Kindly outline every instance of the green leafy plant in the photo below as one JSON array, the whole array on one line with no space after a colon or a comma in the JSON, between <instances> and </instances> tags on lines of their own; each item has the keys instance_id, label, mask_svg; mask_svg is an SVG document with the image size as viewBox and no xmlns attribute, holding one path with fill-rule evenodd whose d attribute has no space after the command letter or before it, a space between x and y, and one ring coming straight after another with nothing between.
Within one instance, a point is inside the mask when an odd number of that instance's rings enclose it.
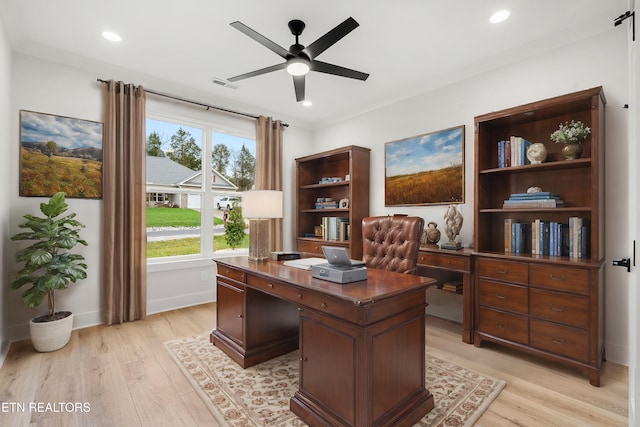
<instances>
[{"instance_id":1,"label":"green leafy plant","mask_svg":"<svg viewBox=\"0 0 640 427\"><path fill-rule=\"evenodd\" d=\"M55 308L54 291L66 289L70 284L87 277L85 259L82 255L68 252L78 244L87 246L87 242L80 238L79 230L85 226L75 219L75 213L60 217L68 208L65 199L66 193L59 192L50 198L49 203L40 203L40 210L44 216L40 217L27 214L23 216L27 220L18 227L31 230L19 233L10 238L14 241L36 241L31 245L21 250L16 253L16 261L25 263L11 283L11 289L18 289L26 285L31 285L22 295L22 300L25 305L34 308L40 305L46 296L48 301L48 313L44 321L55 319Z\"/></svg>"},{"instance_id":2,"label":"green leafy plant","mask_svg":"<svg viewBox=\"0 0 640 427\"><path fill-rule=\"evenodd\" d=\"M237 201L233 201L233 209L229 211L225 231L227 244L233 249L234 249L241 244L245 235L245 223L242 214L242 208L239 206Z\"/></svg>"},{"instance_id":3,"label":"green leafy plant","mask_svg":"<svg viewBox=\"0 0 640 427\"><path fill-rule=\"evenodd\" d=\"M591 129L582 122L573 120L570 122L561 123L558 129L551 134L550 139L556 143L580 143L591 133Z\"/></svg>"}]
</instances>

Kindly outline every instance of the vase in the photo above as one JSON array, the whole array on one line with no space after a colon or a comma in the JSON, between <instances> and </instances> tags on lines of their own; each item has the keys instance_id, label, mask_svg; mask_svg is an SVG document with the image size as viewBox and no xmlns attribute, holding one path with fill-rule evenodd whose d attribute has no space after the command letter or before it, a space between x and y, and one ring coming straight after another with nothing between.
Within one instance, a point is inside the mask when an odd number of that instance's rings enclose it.
<instances>
[{"instance_id":1,"label":"vase","mask_svg":"<svg viewBox=\"0 0 640 427\"><path fill-rule=\"evenodd\" d=\"M565 143L562 149L562 153L563 157L567 160L571 160L578 159L581 157L583 150L581 143Z\"/></svg>"},{"instance_id":2,"label":"vase","mask_svg":"<svg viewBox=\"0 0 640 427\"><path fill-rule=\"evenodd\" d=\"M427 241L428 244L437 244L439 241L441 236L441 232L437 228L437 224L434 222L428 222L428 227L426 231Z\"/></svg>"}]
</instances>

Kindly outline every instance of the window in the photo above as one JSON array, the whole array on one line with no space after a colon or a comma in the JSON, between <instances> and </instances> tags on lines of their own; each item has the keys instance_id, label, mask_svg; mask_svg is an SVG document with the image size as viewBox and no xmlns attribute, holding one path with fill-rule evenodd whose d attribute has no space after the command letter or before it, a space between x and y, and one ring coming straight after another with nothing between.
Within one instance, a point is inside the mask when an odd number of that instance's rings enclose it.
<instances>
[{"instance_id":1,"label":"window","mask_svg":"<svg viewBox=\"0 0 640 427\"><path fill-rule=\"evenodd\" d=\"M248 237L229 246L225 224L229 220L241 221L241 198L238 192L252 189L255 181L255 140L215 128L213 124L196 122L185 119L147 117L146 123L147 143L146 179L147 203L147 259L180 257L184 258L203 257L230 250L241 251L248 246Z\"/></svg>"}]
</instances>

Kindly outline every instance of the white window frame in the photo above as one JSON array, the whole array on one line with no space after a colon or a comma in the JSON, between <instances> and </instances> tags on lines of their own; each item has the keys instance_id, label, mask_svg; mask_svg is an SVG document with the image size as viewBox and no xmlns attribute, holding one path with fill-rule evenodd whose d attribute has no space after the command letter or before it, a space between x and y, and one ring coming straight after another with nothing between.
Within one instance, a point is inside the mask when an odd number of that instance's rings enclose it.
<instances>
[{"instance_id":1,"label":"white window frame","mask_svg":"<svg viewBox=\"0 0 640 427\"><path fill-rule=\"evenodd\" d=\"M202 182L205 187L188 189L171 188L169 192L177 194L201 194L201 215L200 254L195 254L153 258L147 258L147 265L152 267L151 271L163 271L162 265L167 265L173 263L183 263L189 261L202 261L211 263L211 259L225 255L216 254L213 247L210 243L213 239L214 196L219 193L213 193L210 185L204 185L212 181L212 162L211 158L213 143L211 135L215 132L255 140L255 133L251 134L245 130L237 129L214 122L215 117L212 116L212 121L194 119L182 115L153 112L148 109L145 118L174 123L201 129L203 133L202 138ZM212 220L203 220L208 217ZM149 193L149 187L145 190Z\"/></svg>"}]
</instances>

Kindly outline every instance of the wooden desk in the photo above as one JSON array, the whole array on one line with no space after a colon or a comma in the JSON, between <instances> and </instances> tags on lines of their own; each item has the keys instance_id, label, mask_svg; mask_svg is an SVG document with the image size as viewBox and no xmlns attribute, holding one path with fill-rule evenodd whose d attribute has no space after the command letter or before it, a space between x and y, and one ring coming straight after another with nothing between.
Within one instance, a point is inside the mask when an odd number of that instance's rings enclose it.
<instances>
[{"instance_id":1,"label":"wooden desk","mask_svg":"<svg viewBox=\"0 0 640 427\"><path fill-rule=\"evenodd\" d=\"M366 281L343 285L312 278L310 271L288 267L274 261L262 263L249 262L246 256L215 259L218 267L217 284L217 328L210 333L212 342L244 367L263 361L292 350L299 336L300 369L299 388L290 401L290 409L310 426L411 426L434 407L433 395L425 388L425 324L426 288L436 282L429 278L370 269Z\"/></svg>"},{"instance_id":2,"label":"wooden desk","mask_svg":"<svg viewBox=\"0 0 640 427\"><path fill-rule=\"evenodd\" d=\"M441 249L435 245L422 247L421 246L418 257L418 274L435 278L441 283L461 277L463 284L463 314L462 337L463 342L468 343L473 343L474 326L473 279L473 250L467 248L459 250L451 250Z\"/></svg>"}]
</instances>

